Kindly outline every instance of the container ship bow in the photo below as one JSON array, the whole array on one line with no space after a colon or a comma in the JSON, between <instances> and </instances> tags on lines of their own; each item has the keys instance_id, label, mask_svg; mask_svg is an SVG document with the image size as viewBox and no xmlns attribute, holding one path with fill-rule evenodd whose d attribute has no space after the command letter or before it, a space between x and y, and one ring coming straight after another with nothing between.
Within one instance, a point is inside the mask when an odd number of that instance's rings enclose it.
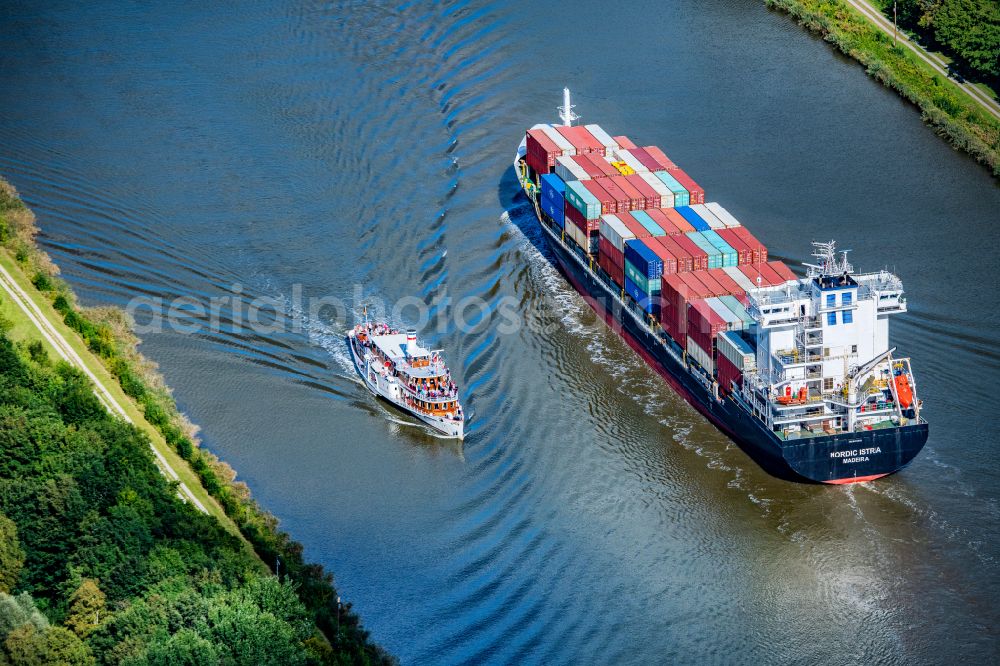
<instances>
[{"instance_id":1,"label":"container ship bow","mask_svg":"<svg viewBox=\"0 0 1000 666\"><path fill-rule=\"evenodd\" d=\"M888 318L907 310L901 280L890 272L857 273L833 243L813 243L816 263L807 265L807 277L799 278L780 261L768 261L767 248L720 204L706 201L703 189L656 146L639 147L625 136L611 136L598 125L577 126L567 89L558 125L539 124L527 130L513 161L521 188L529 198L561 271L591 306L676 391L771 474L787 479L838 484L868 481L896 472L911 463L929 436L910 361L889 347Z\"/></svg>"}]
</instances>

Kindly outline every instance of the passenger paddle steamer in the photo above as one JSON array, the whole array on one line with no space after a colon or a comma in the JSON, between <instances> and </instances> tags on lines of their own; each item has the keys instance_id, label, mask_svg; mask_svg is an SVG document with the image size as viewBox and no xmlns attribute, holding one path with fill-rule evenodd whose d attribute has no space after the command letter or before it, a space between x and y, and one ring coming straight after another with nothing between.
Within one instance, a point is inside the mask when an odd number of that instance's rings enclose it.
<instances>
[{"instance_id":1,"label":"passenger paddle steamer","mask_svg":"<svg viewBox=\"0 0 1000 666\"><path fill-rule=\"evenodd\" d=\"M456 386L439 350L427 350L419 345L415 331L402 332L386 324L367 321L354 327L346 336L355 368L370 391L417 418L449 438L464 439L464 415Z\"/></svg>"}]
</instances>

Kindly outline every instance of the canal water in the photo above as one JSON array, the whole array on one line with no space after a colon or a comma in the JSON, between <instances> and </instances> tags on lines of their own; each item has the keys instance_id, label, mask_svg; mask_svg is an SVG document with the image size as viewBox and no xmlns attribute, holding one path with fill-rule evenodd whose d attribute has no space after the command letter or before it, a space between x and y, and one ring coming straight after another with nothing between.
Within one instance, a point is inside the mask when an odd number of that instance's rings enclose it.
<instances>
[{"instance_id":1,"label":"canal water","mask_svg":"<svg viewBox=\"0 0 1000 666\"><path fill-rule=\"evenodd\" d=\"M328 567L376 640L407 663L826 663L989 661L998 658L1000 521L995 396L999 384L997 267L1000 190L985 170L938 139L915 110L788 19L753 0L538 3L79 3L57 0L6 5L0 25L0 169L38 213L42 243L86 304L135 304L134 298L189 299L181 314L219 302L219 325L189 316L190 330L146 331L142 351L159 363L182 409L202 428L203 444L229 462L314 560ZM772 479L688 406L596 318L554 269L509 167L525 126L554 119L564 84L570 86L583 121L660 146L791 266L809 259L810 241L836 239L858 269L890 267L904 279L911 309L892 323L892 343L913 360L932 435L913 466L888 479L857 487L811 487ZM348 321L318 299L340 300L357 316L363 304L401 304L399 324L416 323L431 346L444 349L471 415L464 446L441 440L372 398L354 376L342 340ZM255 327L236 299L266 304ZM423 321L416 302L431 305Z\"/></svg>"}]
</instances>

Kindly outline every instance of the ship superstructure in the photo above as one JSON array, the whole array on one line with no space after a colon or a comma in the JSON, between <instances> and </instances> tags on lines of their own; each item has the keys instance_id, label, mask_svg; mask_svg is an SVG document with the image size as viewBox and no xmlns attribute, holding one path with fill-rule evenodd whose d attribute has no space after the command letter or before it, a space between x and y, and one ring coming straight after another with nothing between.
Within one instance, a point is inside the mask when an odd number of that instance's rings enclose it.
<instances>
[{"instance_id":1,"label":"ship superstructure","mask_svg":"<svg viewBox=\"0 0 1000 666\"><path fill-rule=\"evenodd\" d=\"M401 331L386 324L367 322L358 325L348 333L347 339L355 367L369 390L419 419L447 437L464 439L464 415L456 386L439 350L428 350L418 343L415 331Z\"/></svg>"},{"instance_id":2,"label":"ship superstructure","mask_svg":"<svg viewBox=\"0 0 1000 666\"><path fill-rule=\"evenodd\" d=\"M819 264L809 266L807 278L781 286L750 290L747 310L754 320L755 367L747 368L741 381L740 397L755 410L763 422L783 439L899 426L919 421L920 408L909 358L894 357L889 345L888 320L893 315L907 311L901 280L887 271L856 275L844 255L838 260L833 242L814 244ZM726 333L720 345L732 346L733 333Z\"/></svg>"},{"instance_id":3,"label":"ship superstructure","mask_svg":"<svg viewBox=\"0 0 1000 666\"><path fill-rule=\"evenodd\" d=\"M909 357L897 356L889 341L889 319L907 308L901 280L890 272L857 273L832 242L813 243L815 263L806 264L806 277L798 277L780 261L768 261L767 248L720 204L706 200L704 190L656 146L639 147L626 136L611 136L596 124L579 127L566 89L558 125L537 124L528 130L515 156L514 167L563 273L591 306L693 406L730 437L767 470L782 477L833 483L866 481L890 474L908 465L922 448L928 435Z\"/></svg>"}]
</instances>

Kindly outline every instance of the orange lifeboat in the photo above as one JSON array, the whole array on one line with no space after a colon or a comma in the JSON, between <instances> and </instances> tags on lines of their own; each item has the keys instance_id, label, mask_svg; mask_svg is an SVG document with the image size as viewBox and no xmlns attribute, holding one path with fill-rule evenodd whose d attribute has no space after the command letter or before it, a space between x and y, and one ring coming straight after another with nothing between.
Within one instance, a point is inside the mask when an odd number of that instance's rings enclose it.
<instances>
[{"instance_id":1,"label":"orange lifeboat","mask_svg":"<svg viewBox=\"0 0 1000 666\"><path fill-rule=\"evenodd\" d=\"M906 374L900 373L894 377L895 386L900 406L904 409L908 409L913 403L913 395L911 387Z\"/></svg>"}]
</instances>

